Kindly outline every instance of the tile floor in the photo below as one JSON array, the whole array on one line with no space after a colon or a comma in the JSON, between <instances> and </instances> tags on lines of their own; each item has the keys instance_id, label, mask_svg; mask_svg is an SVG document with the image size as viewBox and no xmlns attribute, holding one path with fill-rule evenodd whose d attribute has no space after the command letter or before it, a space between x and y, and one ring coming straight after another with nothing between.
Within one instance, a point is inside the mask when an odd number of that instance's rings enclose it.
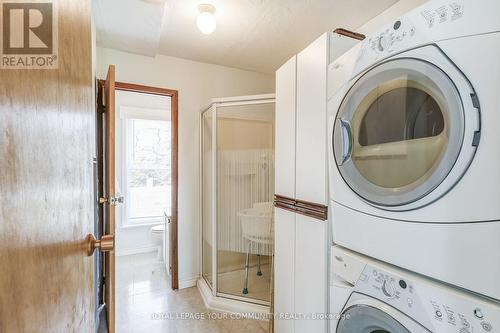
<instances>
[{"instance_id":1,"label":"tile floor","mask_svg":"<svg viewBox=\"0 0 500 333\"><path fill-rule=\"evenodd\" d=\"M116 264L116 323L117 333L153 333L157 332L166 333L223 333L230 332L253 333L263 333L267 332L268 321L264 321L245 319L240 320L234 319L220 319L222 315L210 311L205 308L203 301L196 287L189 288L178 291L172 291L169 286L167 273L163 265L157 262L155 253L149 253L117 257ZM177 316L202 316L206 319L195 319L191 318L172 320ZM213 316L218 318L209 319Z\"/></svg>"}]
</instances>

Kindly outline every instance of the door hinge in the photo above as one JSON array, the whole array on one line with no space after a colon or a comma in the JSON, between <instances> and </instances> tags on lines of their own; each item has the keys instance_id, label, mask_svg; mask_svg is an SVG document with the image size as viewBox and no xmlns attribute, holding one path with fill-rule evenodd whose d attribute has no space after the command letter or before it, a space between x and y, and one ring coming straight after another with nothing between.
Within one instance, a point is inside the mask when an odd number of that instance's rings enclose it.
<instances>
[{"instance_id":1,"label":"door hinge","mask_svg":"<svg viewBox=\"0 0 500 333\"><path fill-rule=\"evenodd\" d=\"M107 203L114 206L124 203L124 196L122 195L120 196L102 197L99 198L99 203L102 204Z\"/></svg>"}]
</instances>

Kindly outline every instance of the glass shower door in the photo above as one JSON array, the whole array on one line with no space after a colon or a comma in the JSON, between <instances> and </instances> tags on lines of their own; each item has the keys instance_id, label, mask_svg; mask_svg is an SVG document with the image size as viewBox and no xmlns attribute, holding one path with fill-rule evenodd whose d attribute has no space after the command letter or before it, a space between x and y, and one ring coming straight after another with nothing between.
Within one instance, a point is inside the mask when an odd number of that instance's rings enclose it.
<instances>
[{"instance_id":1,"label":"glass shower door","mask_svg":"<svg viewBox=\"0 0 500 333\"><path fill-rule=\"evenodd\" d=\"M212 289L213 279L213 258L212 254L213 248L213 195L214 187L213 172L214 168L213 153L213 141L214 137L213 128L213 107L203 113L202 117L201 136L202 136L201 143L202 195L202 275Z\"/></svg>"},{"instance_id":2,"label":"glass shower door","mask_svg":"<svg viewBox=\"0 0 500 333\"><path fill-rule=\"evenodd\" d=\"M273 235L273 225L272 220L274 188L274 103L264 103L260 102L251 104L233 103L218 105L216 111L217 148L216 153L217 168L216 175L216 198L217 278L217 294L227 297L248 299L258 303L266 303L270 301L271 262Z\"/></svg>"}]
</instances>

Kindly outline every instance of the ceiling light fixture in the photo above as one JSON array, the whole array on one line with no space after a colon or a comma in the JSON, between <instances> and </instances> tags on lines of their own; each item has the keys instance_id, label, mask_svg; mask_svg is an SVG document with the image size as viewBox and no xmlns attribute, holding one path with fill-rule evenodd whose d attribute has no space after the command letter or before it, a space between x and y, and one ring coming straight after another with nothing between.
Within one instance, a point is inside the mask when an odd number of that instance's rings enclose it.
<instances>
[{"instance_id":1,"label":"ceiling light fixture","mask_svg":"<svg viewBox=\"0 0 500 333\"><path fill-rule=\"evenodd\" d=\"M200 31L204 34L210 34L214 32L216 28L216 19L215 15L216 9L213 5L209 4L199 4L198 9L199 13L197 19L197 25Z\"/></svg>"}]
</instances>

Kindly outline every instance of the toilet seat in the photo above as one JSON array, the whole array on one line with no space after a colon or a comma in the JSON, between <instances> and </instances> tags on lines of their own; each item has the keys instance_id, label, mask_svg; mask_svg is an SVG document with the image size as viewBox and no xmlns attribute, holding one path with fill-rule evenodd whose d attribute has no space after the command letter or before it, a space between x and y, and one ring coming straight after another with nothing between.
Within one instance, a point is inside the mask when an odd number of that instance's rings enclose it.
<instances>
[{"instance_id":1,"label":"toilet seat","mask_svg":"<svg viewBox=\"0 0 500 333\"><path fill-rule=\"evenodd\" d=\"M156 225L151 228L151 232L154 233L163 233L165 229L164 226L164 224L158 224L160 225Z\"/></svg>"}]
</instances>

